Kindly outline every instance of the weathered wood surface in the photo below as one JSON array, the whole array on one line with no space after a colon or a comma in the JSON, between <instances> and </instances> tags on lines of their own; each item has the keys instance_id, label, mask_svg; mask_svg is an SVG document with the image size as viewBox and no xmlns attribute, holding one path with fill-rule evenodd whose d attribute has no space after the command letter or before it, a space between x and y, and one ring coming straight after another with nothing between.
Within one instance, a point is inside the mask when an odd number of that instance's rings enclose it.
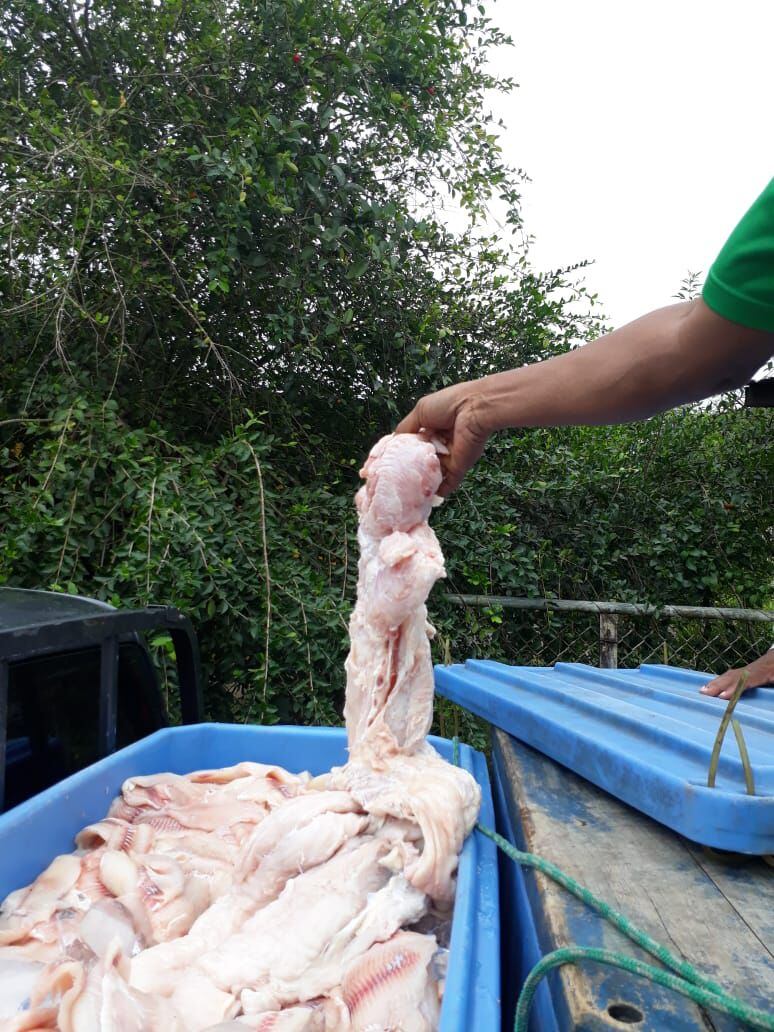
<instances>
[{"instance_id":1,"label":"weathered wood surface","mask_svg":"<svg viewBox=\"0 0 774 1032\"><path fill-rule=\"evenodd\" d=\"M600 613L599 618L599 665L601 669L615 669L618 665L618 625L619 619L617 615Z\"/></svg>"},{"instance_id":2,"label":"weathered wood surface","mask_svg":"<svg viewBox=\"0 0 774 1032\"><path fill-rule=\"evenodd\" d=\"M508 810L519 847L546 857L669 948L753 1006L774 1012L774 870L758 858L737 866L715 858L551 760L500 731L494 731L495 765L504 781ZM588 964L564 968L551 978L559 1028L575 1029L628 1028L651 1031L707 1029L728 1030L740 1027L733 1019L700 1009L684 998L614 969ZM527 870L523 880L536 920L539 949L544 953L565 945L578 944L621 950L645 960L651 959L609 924L547 877ZM643 1021L625 1024L609 1017L608 1007L617 1002L630 1004L642 1013Z\"/></svg>"}]
</instances>

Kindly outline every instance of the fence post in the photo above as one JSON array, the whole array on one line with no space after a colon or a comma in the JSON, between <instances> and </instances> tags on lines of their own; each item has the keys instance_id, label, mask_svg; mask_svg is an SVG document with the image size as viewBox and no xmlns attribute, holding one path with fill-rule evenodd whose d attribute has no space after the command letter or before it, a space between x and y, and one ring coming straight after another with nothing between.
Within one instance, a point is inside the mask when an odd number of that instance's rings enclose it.
<instances>
[{"instance_id":1,"label":"fence post","mask_svg":"<svg viewBox=\"0 0 774 1032\"><path fill-rule=\"evenodd\" d=\"M600 668L617 668L618 664L618 614L599 613L599 662Z\"/></svg>"}]
</instances>

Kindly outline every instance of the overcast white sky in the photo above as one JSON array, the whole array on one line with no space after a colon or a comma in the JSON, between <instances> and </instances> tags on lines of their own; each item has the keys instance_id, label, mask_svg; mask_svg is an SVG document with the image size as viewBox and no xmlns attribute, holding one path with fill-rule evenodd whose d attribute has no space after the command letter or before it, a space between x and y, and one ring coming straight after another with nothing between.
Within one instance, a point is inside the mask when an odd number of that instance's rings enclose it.
<instances>
[{"instance_id":1,"label":"overcast white sky","mask_svg":"<svg viewBox=\"0 0 774 1032\"><path fill-rule=\"evenodd\" d=\"M509 96L493 95L492 108L508 125L501 139L507 159L531 176L523 191L525 228L536 238L530 254L537 268L557 267L587 258L596 262L584 275L612 324L619 325L670 301L688 270L705 272L736 223L774 173L774 0L651 0L640 4L611 0L487 0L488 14L516 43L495 53L491 67L521 83Z\"/></svg>"}]
</instances>

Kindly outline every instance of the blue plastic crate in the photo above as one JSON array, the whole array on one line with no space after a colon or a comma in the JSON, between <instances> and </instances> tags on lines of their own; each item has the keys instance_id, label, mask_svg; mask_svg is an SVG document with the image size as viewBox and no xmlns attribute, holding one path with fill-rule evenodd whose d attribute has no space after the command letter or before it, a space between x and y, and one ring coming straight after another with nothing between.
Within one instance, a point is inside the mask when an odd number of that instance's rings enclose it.
<instances>
[{"instance_id":1,"label":"blue plastic crate","mask_svg":"<svg viewBox=\"0 0 774 1032\"><path fill-rule=\"evenodd\" d=\"M232 765L245 760L281 765L292 772L310 771L314 776L346 762L346 732L339 728L272 727L202 724L162 730L104 759L24 803L0 817L0 898L33 880L57 854L72 851L74 835L84 826L103 817L125 778L163 772L183 774L196 770ZM441 1032L496 1031L500 1025L500 943L496 846L476 831L466 841L461 855L451 937L449 963L440 1028ZM460 764L474 776L482 790L481 821L492 827L494 823L492 799L485 758L464 744L460 750ZM433 737L430 741L446 760L453 758L451 742Z\"/></svg>"},{"instance_id":2,"label":"blue plastic crate","mask_svg":"<svg viewBox=\"0 0 774 1032\"><path fill-rule=\"evenodd\" d=\"M546 668L511 666L494 661L470 660L463 665L436 666L436 690L670 828L703 845L741 853L764 854L774 853L774 690L759 687L742 695L734 714L743 729L755 782L755 795L747 794L742 763L733 731L729 728L722 747L714 789L707 786L711 752L727 700L701 695L698 690L712 675L660 665L644 665L634 670L603 670L582 664L562 663Z\"/></svg>"}]
</instances>

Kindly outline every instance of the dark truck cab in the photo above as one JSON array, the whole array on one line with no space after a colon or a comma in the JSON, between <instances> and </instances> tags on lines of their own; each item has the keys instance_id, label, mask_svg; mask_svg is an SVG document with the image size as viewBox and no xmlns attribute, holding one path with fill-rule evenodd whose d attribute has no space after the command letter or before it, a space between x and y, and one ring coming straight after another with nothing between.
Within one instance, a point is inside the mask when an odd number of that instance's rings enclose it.
<instances>
[{"instance_id":1,"label":"dark truck cab","mask_svg":"<svg viewBox=\"0 0 774 1032\"><path fill-rule=\"evenodd\" d=\"M199 722L202 710L201 683L198 644L189 620L174 607L152 606L138 610L118 610L98 600L57 593L13 588L0 588L0 813L97 760L167 725L167 715L156 671L142 635L150 632L164 632L171 637L175 651L182 723Z\"/></svg>"}]
</instances>

